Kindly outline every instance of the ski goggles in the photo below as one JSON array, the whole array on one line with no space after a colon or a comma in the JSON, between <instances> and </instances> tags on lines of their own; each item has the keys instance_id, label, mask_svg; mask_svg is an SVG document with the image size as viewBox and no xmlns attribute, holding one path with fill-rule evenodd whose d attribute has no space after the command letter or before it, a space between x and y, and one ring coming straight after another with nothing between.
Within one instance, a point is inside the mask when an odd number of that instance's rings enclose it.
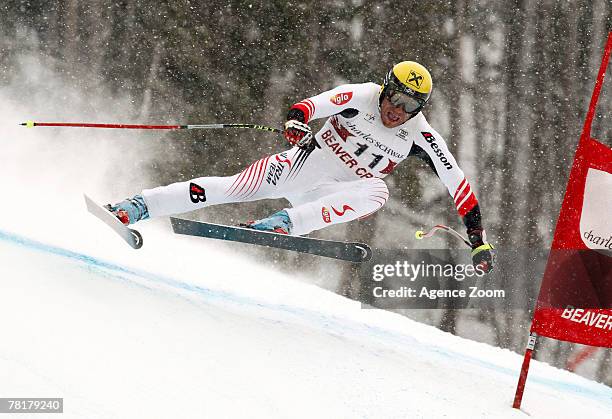
<instances>
[{"instance_id":1,"label":"ski goggles","mask_svg":"<svg viewBox=\"0 0 612 419\"><path fill-rule=\"evenodd\" d=\"M414 97L402 92L395 90L392 88L388 88L386 92L386 96L392 105L396 106L401 106L405 112L410 114L418 112L425 105L425 101L421 99Z\"/></svg>"}]
</instances>

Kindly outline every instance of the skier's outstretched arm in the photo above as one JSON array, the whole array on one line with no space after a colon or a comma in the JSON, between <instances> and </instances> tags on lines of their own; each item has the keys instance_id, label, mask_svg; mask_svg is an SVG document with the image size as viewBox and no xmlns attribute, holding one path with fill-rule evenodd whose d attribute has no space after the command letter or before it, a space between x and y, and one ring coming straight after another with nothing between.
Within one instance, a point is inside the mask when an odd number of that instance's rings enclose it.
<instances>
[{"instance_id":1,"label":"skier's outstretched arm","mask_svg":"<svg viewBox=\"0 0 612 419\"><path fill-rule=\"evenodd\" d=\"M426 123L424 119L410 154L421 158L426 161L444 184L453 199L458 213L466 227L469 240L472 246L472 258L475 266L479 265L486 271L491 271L494 261L493 246L487 242L486 234L482 224L482 217L478 201L470 184L451 153L442 137Z\"/></svg>"}]
</instances>

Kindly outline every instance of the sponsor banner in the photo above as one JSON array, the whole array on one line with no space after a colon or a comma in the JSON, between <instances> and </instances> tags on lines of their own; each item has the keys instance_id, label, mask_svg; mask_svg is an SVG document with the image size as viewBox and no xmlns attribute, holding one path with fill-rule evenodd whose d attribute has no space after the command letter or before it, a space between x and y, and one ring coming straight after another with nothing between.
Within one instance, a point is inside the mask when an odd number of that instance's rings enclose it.
<instances>
[{"instance_id":1,"label":"sponsor banner","mask_svg":"<svg viewBox=\"0 0 612 419\"><path fill-rule=\"evenodd\" d=\"M555 232L550 254L544 275L531 330L539 335L588 345L612 347L612 269L612 149L589 137L582 136L577 150Z\"/></svg>"},{"instance_id":2,"label":"sponsor banner","mask_svg":"<svg viewBox=\"0 0 612 419\"><path fill-rule=\"evenodd\" d=\"M603 249L608 256L612 255L612 174L605 171L589 168L587 173L582 211L580 221L580 235L583 242L589 249Z\"/></svg>"},{"instance_id":3,"label":"sponsor banner","mask_svg":"<svg viewBox=\"0 0 612 419\"><path fill-rule=\"evenodd\" d=\"M610 205L612 179L612 149L605 145L591 138L582 138L577 150L557 224L552 245L552 249L573 249L596 248L604 249L604 246L592 247L586 244L581 232L594 229L596 235L603 236L611 231L610 220L610 206L606 208L605 201ZM601 230L597 230L597 226L602 226ZM589 181L589 185L587 190L587 177ZM601 223L597 223L598 218ZM607 228L602 227L607 224Z\"/></svg>"},{"instance_id":4,"label":"sponsor banner","mask_svg":"<svg viewBox=\"0 0 612 419\"><path fill-rule=\"evenodd\" d=\"M537 314L538 322L538 326L536 330L532 330L540 335L554 338L560 340L593 346L610 347L610 338L612 335L612 310L608 309L581 309L569 307L565 309L548 308L544 309L538 309Z\"/></svg>"}]
</instances>

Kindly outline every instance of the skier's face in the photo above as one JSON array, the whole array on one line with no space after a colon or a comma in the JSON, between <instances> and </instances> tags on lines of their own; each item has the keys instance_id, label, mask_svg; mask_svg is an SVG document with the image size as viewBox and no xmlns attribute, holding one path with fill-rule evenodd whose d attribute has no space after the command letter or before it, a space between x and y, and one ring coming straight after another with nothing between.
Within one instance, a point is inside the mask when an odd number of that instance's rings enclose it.
<instances>
[{"instance_id":1,"label":"skier's face","mask_svg":"<svg viewBox=\"0 0 612 419\"><path fill-rule=\"evenodd\" d=\"M410 118L411 114L406 113L402 105L395 106L390 102L389 98L385 96L381 104L380 113L381 111L381 120L384 126L388 128L394 128L406 122Z\"/></svg>"}]
</instances>

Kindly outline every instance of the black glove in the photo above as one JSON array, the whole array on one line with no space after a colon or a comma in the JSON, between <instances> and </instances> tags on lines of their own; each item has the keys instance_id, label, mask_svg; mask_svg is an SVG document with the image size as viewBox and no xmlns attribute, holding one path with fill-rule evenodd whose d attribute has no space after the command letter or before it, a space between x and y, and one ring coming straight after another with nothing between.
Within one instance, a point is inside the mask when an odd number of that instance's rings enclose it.
<instances>
[{"instance_id":1,"label":"black glove","mask_svg":"<svg viewBox=\"0 0 612 419\"><path fill-rule=\"evenodd\" d=\"M471 255L473 264L476 267L480 267L484 273L488 273L492 271L495 260L495 256L494 247L490 244L486 242L486 232L482 229L472 229L467 231L468 237L472 247Z\"/></svg>"},{"instance_id":2,"label":"black glove","mask_svg":"<svg viewBox=\"0 0 612 419\"><path fill-rule=\"evenodd\" d=\"M299 148L306 149L310 147L313 137L312 130L307 124L294 119L289 119L285 124L285 128L284 135L287 140L291 145L298 146Z\"/></svg>"}]
</instances>

